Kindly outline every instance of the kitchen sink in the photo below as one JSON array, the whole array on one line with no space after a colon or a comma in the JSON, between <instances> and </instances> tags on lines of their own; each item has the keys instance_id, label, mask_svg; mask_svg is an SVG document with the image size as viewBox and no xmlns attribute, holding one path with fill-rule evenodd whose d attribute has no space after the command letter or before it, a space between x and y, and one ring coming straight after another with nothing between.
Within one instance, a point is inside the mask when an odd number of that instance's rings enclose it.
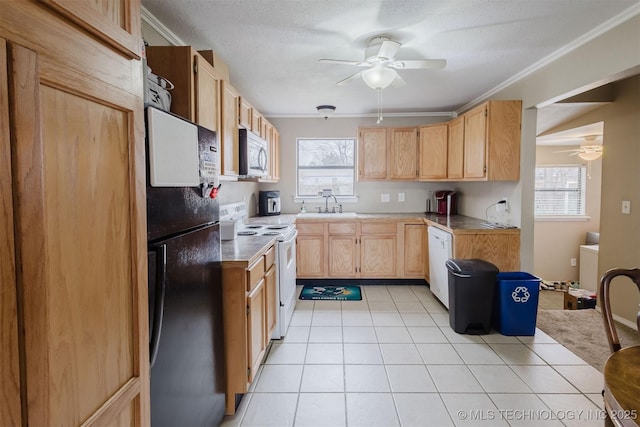
<instances>
[{"instance_id":1,"label":"kitchen sink","mask_svg":"<svg viewBox=\"0 0 640 427\"><path fill-rule=\"evenodd\" d=\"M357 214L354 212L332 213L333 212L326 213L322 213L313 212L309 213L301 213L296 216L301 219L306 218L355 218Z\"/></svg>"}]
</instances>

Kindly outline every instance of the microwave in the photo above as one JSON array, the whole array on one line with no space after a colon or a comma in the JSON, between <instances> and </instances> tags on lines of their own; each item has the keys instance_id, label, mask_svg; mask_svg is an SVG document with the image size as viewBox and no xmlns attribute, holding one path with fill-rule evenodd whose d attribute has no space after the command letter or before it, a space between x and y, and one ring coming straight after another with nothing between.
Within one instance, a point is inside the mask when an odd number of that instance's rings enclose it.
<instances>
[{"instance_id":1,"label":"microwave","mask_svg":"<svg viewBox=\"0 0 640 427\"><path fill-rule=\"evenodd\" d=\"M246 177L267 177L268 173L268 144L264 139L252 132L245 129L239 129L239 175Z\"/></svg>"}]
</instances>

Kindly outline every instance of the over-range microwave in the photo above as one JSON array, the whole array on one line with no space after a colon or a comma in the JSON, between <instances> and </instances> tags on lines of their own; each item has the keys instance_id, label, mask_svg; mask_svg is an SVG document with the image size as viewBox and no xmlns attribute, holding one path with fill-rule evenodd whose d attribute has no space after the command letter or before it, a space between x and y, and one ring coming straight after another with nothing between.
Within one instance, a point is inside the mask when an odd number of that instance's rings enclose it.
<instances>
[{"instance_id":1,"label":"over-range microwave","mask_svg":"<svg viewBox=\"0 0 640 427\"><path fill-rule=\"evenodd\" d=\"M268 173L268 144L264 139L252 132L245 129L239 129L239 175L249 177L267 177Z\"/></svg>"}]
</instances>

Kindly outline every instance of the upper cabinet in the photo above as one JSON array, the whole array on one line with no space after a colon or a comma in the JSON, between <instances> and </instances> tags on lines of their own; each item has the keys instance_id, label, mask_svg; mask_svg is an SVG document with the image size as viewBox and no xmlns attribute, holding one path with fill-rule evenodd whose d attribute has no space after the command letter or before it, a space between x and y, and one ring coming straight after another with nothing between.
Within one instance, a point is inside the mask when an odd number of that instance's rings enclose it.
<instances>
[{"instance_id":1,"label":"upper cabinet","mask_svg":"<svg viewBox=\"0 0 640 427\"><path fill-rule=\"evenodd\" d=\"M417 176L417 160L418 128L387 128L377 127L375 128L360 128L358 134L358 156L359 160L358 175L359 180L415 180Z\"/></svg>"},{"instance_id":2,"label":"upper cabinet","mask_svg":"<svg viewBox=\"0 0 640 427\"><path fill-rule=\"evenodd\" d=\"M420 128L419 161L419 180L478 181L515 181L519 180L520 151L521 101L489 101L446 123L441 123Z\"/></svg>"},{"instance_id":3,"label":"upper cabinet","mask_svg":"<svg viewBox=\"0 0 640 427\"><path fill-rule=\"evenodd\" d=\"M102 0L88 1L66 0L38 0L60 13L97 37L103 42L111 46L131 58L139 59L142 45L140 19L140 0L124 0L118 1Z\"/></svg>"},{"instance_id":4,"label":"upper cabinet","mask_svg":"<svg viewBox=\"0 0 640 427\"><path fill-rule=\"evenodd\" d=\"M139 1L2 1L0 17L0 194L2 243L0 253L0 426L149 425L149 355L145 199L145 155L142 64L137 58L140 22Z\"/></svg>"},{"instance_id":5,"label":"upper cabinet","mask_svg":"<svg viewBox=\"0 0 640 427\"><path fill-rule=\"evenodd\" d=\"M229 180L236 180L239 172L239 127L250 130L267 141L269 148L269 174L265 181L279 181L279 134L273 125L260 114L229 82L229 70L212 50L198 51L189 46L151 46L146 48L147 62L153 73L166 78L176 86L171 92L172 97L171 112L216 132L220 143L220 164L221 176Z\"/></svg>"},{"instance_id":6,"label":"upper cabinet","mask_svg":"<svg viewBox=\"0 0 640 427\"><path fill-rule=\"evenodd\" d=\"M238 131L239 105L239 95L233 86L226 81L222 81L221 100L222 109L221 120L221 127L218 136L221 148L220 161L221 159L220 170L222 175L227 176L237 176L239 172L239 135Z\"/></svg>"}]
</instances>

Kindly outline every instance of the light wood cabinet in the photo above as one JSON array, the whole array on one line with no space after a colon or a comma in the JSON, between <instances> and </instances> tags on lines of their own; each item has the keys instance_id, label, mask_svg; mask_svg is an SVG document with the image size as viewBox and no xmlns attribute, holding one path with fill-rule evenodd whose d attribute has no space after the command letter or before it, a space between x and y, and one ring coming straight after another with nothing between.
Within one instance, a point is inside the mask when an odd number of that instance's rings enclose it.
<instances>
[{"instance_id":1,"label":"light wood cabinet","mask_svg":"<svg viewBox=\"0 0 640 427\"><path fill-rule=\"evenodd\" d=\"M173 83L175 87L171 92L172 99L171 106L171 112L216 132L220 132L221 124L221 90L222 78L218 76L211 64L193 48L189 46L148 46L146 50L147 62L153 73L166 78Z\"/></svg>"},{"instance_id":2,"label":"light wood cabinet","mask_svg":"<svg viewBox=\"0 0 640 427\"><path fill-rule=\"evenodd\" d=\"M271 133L270 150L269 162L270 160L270 176L271 180L276 182L280 180L280 134L274 126Z\"/></svg>"},{"instance_id":3,"label":"light wood cabinet","mask_svg":"<svg viewBox=\"0 0 640 427\"><path fill-rule=\"evenodd\" d=\"M227 176L237 176L239 173L239 143L238 120L239 96L236 90L227 81L222 82L221 98L222 112L221 121L222 125L218 137L221 146L220 161L220 166L221 174Z\"/></svg>"},{"instance_id":4,"label":"light wood cabinet","mask_svg":"<svg viewBox=\"0 0 640 427\"><path fill-rule=\"evenodd\" d=\"M296 244L296 265L298 278L317 278L326 277L327 264L326 257L327 250L326 246L326 223L318 222L307 222L297 221L296 226L298 233Z\"/></svg>"},{"instance_id":5,"label":"light wood cabinet","mask_svg":"<svg viewBox=\"0 0 640 427\"><path fill-rule=\"evenodd\" d=\"M358 135L358 180L378 180L387 178L387 137L385 128L360 128Z\"/></svg>"},{"instance_id":6,"label":"light wood cabinet","mask_svg":"<svg viewBox=\"0 0 640 427\"><path fill-rule=\"evenodd\" d=\"M260 135L262 123L261 122L262 115L254 108L252 108L251 112L252 116L251 121L251 131L257 134L258 135Z\"/></svg>"},{"instance_id":7,"label":"light wood cabinet","mask_svg":"<svg viewBox=\"0 0 640 427\"><path fill-rule=\"evenodd\" d=\"M149 425L149 375L146 247L144 126L141 61L134 59L140 52L139 1L120 1L119 13L109 4L103 9L95 4L60 0L44 2L29 1L3 2L0 23L0 190L2 242L0 246L0 393L0 425Z\"/></svg>"},{"instance_id":8,"label":"light wood cabinet","mask_svg":"<svg viewBox=\"0 0 640 427\"><path fill-rule=\"evenodd\" d=\"M447 170L446 178L451 179L460 179L464 177L464 149L465 127L465 117L458 117L447 124L448 133L447 142L447 162L446 160Z\"/></svg>"},{"instance_id":9,"label":"light wood cabinet","mask_svg":"<svg viewBox=\"0 0 640 427\"><path fill-rule=\"evenodd\" d=\"M415 180L417 177L417 158L418 128L387 128L388 138L389 156L388 177L393 180Z\"/></svg>"},{"instance_id":10,"label":"light wood cabinet","mask_svg":"<svg viewBox=\"0 0 640 427\"><path fill-rule=\"evenodd\" d=\"M506 180L518 180L520 173L520 151L521 117L522 101L489 101L464 114L465 121L464 138L464 179L497 181Z\"/></svg>"},{"instance_id":11,"label":"light wood cabinet","mask_svg":"<svg viewBox=\"0 0 640 427\"><path fill-rule=\"evenodd\" d=\"M368 221L364 220L361 225L360 250L360 277L367 278L392 278L398 276L397 262L397 223L394 221Z\"/></svg>"},{"instance_id":12,"label":"light wood cabinet","mask_svg":"<svg viewBox=\"0 0 640 427\"><path fill-rule=\"evenodd\" d=\"M251 260L243 261L222 262L223 313L226 371L226 415L235 414L236 395L246 393L254 379L266 353L271 335L275 326L275 317L278 306L275 276L275 247L271 246L256 254Z\"/></svg>"},{"instance_id":13,"label":"light wood cabinet","mask_svg":"<svg viewBox=\"0 0 640 427\"><path fill-rule=\"evenodd\" d=\"M419 150L419 180L428 180L443 179L447 178L447 151L448 145L447 141L448 131L448 126L446 123L420 127Z\"/></svg>"},{"instance_id":14,"label":"light wood cabinet","mask_svg":"<svg viewBox=\"0 0 640 427\"><path fill-rule=\"evenodd\" d=\"M424 278L426 273L424 267L427 258L426 247L426 226L423 222L422 224L403 224L403 231L404 235L403 240L404 258L404 276L407 278Z\"/></svg>"},{"instance_id":15,"label":"light wood cabinet","mask_svg":"<svg viewBox=\"0 0 640 427\"><path fill-rule=\"evenodd\" d=\"M420 128L419 165L419 180L428 181L446 180L451 181L485 181L519 180L520 155L521 101L489 101L446 123L427 126Z\"/></svg>"},{"instance_id":16,"label":"light wood cabinet","mask_svg":"<svg viewBox=\"0 0 640 427\"><path fill-rule=\"evenodd\" d=\"M417 180L417 162L418 128L379 128L360 128L358 132L358 157L359 161L358 174L358 180Z\"/></svg>"},{"instance_id":17,"label":"light wood cabinet","mask_svg":"<svg viewBox=\"0 0 640 427\"><path fill-rule=\"evenodd\" d=\"M246 129L251 130L252 126L251 127L252 120L253 108L249 102L244 97L240 96L238 100L239 108L238 115L239 113L238 122L239 127Z\"/></svg>"},{"instance_id":18,"label":"light wood cabinet","mask_svg":"<svg viewBox=\"0 0 640 427\"><path fill-rule=\"evenodd\" d=\"M297 222L298 233L297 248L297 278L352 278L356 277L367 278L402 278L402 270L398 269L398 230L396 221L363 220L355 221L330 221L314 220L310 221L301 220Z\"/></svg>"},{"instance_id":19,"label":"light wood cabinet","mask_svg":"<svg viewBox=\"0 0 640 427\"><path fill-rule=\"evenodd\" d=\"M328 277L357 277L358 265L357 236L358 222L348 222L344 223L338 222L327 223L328 231Z\"/></svg>"},{"instance_id":20,"label":"light wood cabinet","mask_svg":"<svg viewBox=\"0 0 640 427\"><path fill-rule=\"evenodd\" d=\"M465 232L454 230L453 237L453 257L459 259L472 259L476 258L485 260L495 265L501 271L518 271L520 268L520 230L490 230L486 231L480 230Z\"/></svg>"}]
</instances>

